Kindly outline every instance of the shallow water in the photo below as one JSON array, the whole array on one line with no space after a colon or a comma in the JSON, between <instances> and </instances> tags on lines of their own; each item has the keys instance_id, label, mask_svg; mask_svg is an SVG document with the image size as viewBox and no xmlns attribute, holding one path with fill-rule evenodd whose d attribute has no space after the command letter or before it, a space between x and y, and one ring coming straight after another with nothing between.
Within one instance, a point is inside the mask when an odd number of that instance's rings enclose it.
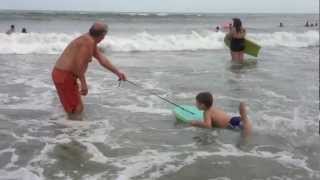
<instances>
[{"instance_id":1,"label":"shallow water","mask_svg":"<svg viewBox=\"0 0 320 180\"><path fill-rule=\"evenodd\" d=\"M90 64L88 72L89 95L83 98L86 105L84 121L68 121L58 100L51 78L51 70L58 56L58 53L25 52L21 54L5 53L0 54L0 179L55 179L107 179L124 180L129 179L198 180L261 179L269 180L288 179L314 180L320 178L320 144L318 131L319 105L319 41L315 41L316 46L297 47L293 46L265 46L258 59L248 57L245 65L231 64L228 50L223 47L216 49L206 50L152 51L144 50L125 52L114 51L107 47L106 52L115 64L126 72L130 80L142 86L138 88L127 83L122 83L120 88L115 76L101 68L96 61ZM176 122L172 112L173 106L150 94L156 93L179 104L194 104L194 97L201 91L213 92L215 105L224 109L233 116L237 114L240 100L248 104L248 114L254 126L253 136L247 141L242 140L238 131L193 128Z\"/></svg>"},{"instance_id":2,"label":"shallow water","mask_svg":"<svg viewBox=\"0 0 320 180\"><path fill-rule=\"evenodd\" d=\"M272 56L268 51L259 59L243 66L230 63L226 51L174 52L165 54L156 52L142 53L114 53L110 56L116 64L124 69L132 80L146 89L140 89L124 82L119 89L115 76L106 72L95 63L91 64L88 73L90 92L84 99L86 107L85 120L81 122L66 121L50 79L51 68L57 56L51 55L1 55L1 132L2 139L0 153L2 178L47 179L197 179L253 179L316 179L320 177L319 138L317 134L318 98L318 83L316 74L319 70L318 63L314 58L317 49L304 49L305 53L289 59L285 56L297 50L293 49L282 51L283 55ZM245 143L241 141L239 133L227 130L207 130L188 127L176 123L171 111L173 107L155 96L149 95L149 91L160 95L180 104L193 104L196 93L204 90L211 91L215 97L215 105L223 108L231 114L236 114L240 101L246 101L249 107L249 116L254 126L254 133L252 139Z\"/></svg>"}]
</instances>

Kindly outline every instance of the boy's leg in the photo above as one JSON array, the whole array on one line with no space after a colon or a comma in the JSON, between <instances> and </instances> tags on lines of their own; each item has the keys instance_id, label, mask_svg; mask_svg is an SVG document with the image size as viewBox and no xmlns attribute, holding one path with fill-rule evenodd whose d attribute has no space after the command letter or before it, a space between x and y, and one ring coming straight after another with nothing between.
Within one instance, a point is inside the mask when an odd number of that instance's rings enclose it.
<instances>
[{"instance_id":1,"label":"boy's leg","mask_svg":"<svg viewBox=\"0 0 320 180\"><path fill-rule=\"evenodd\" d=\"M241 102L239 106L240 117L243 124L243 136L246 137L251 135L252 126L250 121L247 116L246 106L244 102Z\"/></svg>"}]
</instances>

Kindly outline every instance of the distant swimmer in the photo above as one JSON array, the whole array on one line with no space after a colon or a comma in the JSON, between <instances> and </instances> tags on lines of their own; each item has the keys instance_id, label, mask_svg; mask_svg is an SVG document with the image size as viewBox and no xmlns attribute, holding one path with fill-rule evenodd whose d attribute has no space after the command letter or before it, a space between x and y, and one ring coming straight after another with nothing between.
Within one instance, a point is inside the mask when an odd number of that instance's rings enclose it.
<instances>
[{"instance_id":1,"label":"distant swimmer","mask_svg":"<svg viewBox=\"0 0 320 180\"><path fill-rule=\"evenodd\" d=\"M15 32L15 26L13 25L11 25L10 28L6 33L8 35L9 35Z\"/></svg>"},{"instance_id":2,"label":"distant swimmer","mask_svg":"<svg viewBox=\"0 0 320 180\"><path fill-rule=\"evenodd\" d=\"M109 59L102 54L97 46L105 37L108 31L108 27L106 24L99 22L95 22L91 27L88 33L86 33L75 39L65 48L63 52L58 59L53 69L52 74L52 78L56 88L57 93L66 113L68 114L69 119L76 120L82 119L81 115L84 109L84 107L81 99L81 95L86 96L88 92L88 88L85 75L88 65L92 60L93 56L99 63L99 64L113 73L118 76L119 80L127 80L126 75L113 65ZM80 89L79 87L77 81L78 79L80 82Z\"/></svg>"},{"instance_id":3,"label":"distant swimmer","mask_svg":"<svg viewBox=\"0 0 320 180\"><path fill-rule=\"evenodd\" d=\"M238 18L234 18L233 21L233 26L230 27L230 30L228 34L227 35L230 40L231 40L230 47L231 52L232 60L237 61L242 63L244 59L245 38L246 34L246 30L242 27L242 23L240 19Z\"/></svg>"},{"instance_id":4,"label":"distant swimmer","mask_svg":"<svg viewBox=\"0 0 320 180\"><path fill-rule=\"evenodd\" d=\"M27 33L27 32L26 28L22 28L21 34L22 33Z\"/></svg>"},{"instance_id":5,"label":"distant swimmer","mask_svg":"<svg viewBox=\"0 0 320 180\"><path fill-rule=\"evenodd\" d=\"M216 26L216 32L219 32L220 28L219 26Z\"/></svg>"},{"instance_id":6,"label":"distant swimmer","mask_svg":"<svg viewBox=\"0 0 320 180\"><path fill-rule=\"evenodd\" d=\"M280 22L279 27L284 27L284 26L282 22Z\"/></svg>"},{"instance_id":7,"label":"distant swimmer","mask_svg":"<svg viewBox=\"0 0 320 180\"><path fill-rule=\"evenodd\" d=\"M305 27L309 27L309 23L310 22L306 21Z\"/></svg>"},{"instance_id":8,"label":"distant swimmer","mask_svg":"<svg viewBox=\"0 0 320 180\"><path fill-rule=\"evenodd\" d=\"M230 117L227 113L222 110L218 108L213 106L213 98L210 92L200 92L196 97L196 104L198 108L199 109L204 111L203 114L204 119L200 122L198 121L194 121L190 124L193 126L205 128L210 128L215 127L222 128L237 129L241 129L244 137L247 137L251 135L252 127L251 123L247 116L246 106L245 103L241 102L239 106L239 110L240 116L238 116Z\"/></svg>"}]
</instances>

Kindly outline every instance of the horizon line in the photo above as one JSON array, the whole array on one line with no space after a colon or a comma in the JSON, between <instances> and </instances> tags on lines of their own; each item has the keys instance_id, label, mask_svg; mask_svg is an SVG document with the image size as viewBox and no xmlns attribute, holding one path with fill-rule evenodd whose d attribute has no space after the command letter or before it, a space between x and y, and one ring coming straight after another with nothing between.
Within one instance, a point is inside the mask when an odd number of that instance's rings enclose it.
<instances>
[{"instance_id":1,"label":"horizon line","mask_svg":"<svg viewBox=\"0 0 320 180\"><path fill-rule=\"evenodd\" d=\"M240 12L242 11L236 12L203 12L191 11L187 12L183 11L112 11L104 10L106 11L98 10L78 10L74 9L70 10L63 10L43 9L1 9L0 7L0 11L42 11L61 12L80 12L99 13L166 13L185 14L217 14L221 13L232 14L318 14L319 16L319 12L308 12L310 13L302 12L272 12L268 11L262 12Z\"/></svg>"}]
</instances>

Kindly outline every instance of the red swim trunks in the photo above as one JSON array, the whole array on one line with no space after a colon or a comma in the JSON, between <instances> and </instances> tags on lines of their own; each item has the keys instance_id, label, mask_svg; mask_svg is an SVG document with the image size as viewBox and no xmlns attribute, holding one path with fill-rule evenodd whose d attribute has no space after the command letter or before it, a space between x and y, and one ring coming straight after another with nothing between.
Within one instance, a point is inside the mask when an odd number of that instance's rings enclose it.
<instances>
[{"instance_id":1,"label":"red swim trunks","mask_svg":"<svg viewBox=\"0 0 320 180\"><path fill-rule=\"evenodd\" d=\"M58 93L59 97L60 100L64 108L64 109L67 113L71 113L75 112L76 108L79 104L81 100L80 97L79 88L77 82L77 78L73 72L68 71L55 68L54 68L52 72L52 78Z\"/></svg>"}]
</instances>

